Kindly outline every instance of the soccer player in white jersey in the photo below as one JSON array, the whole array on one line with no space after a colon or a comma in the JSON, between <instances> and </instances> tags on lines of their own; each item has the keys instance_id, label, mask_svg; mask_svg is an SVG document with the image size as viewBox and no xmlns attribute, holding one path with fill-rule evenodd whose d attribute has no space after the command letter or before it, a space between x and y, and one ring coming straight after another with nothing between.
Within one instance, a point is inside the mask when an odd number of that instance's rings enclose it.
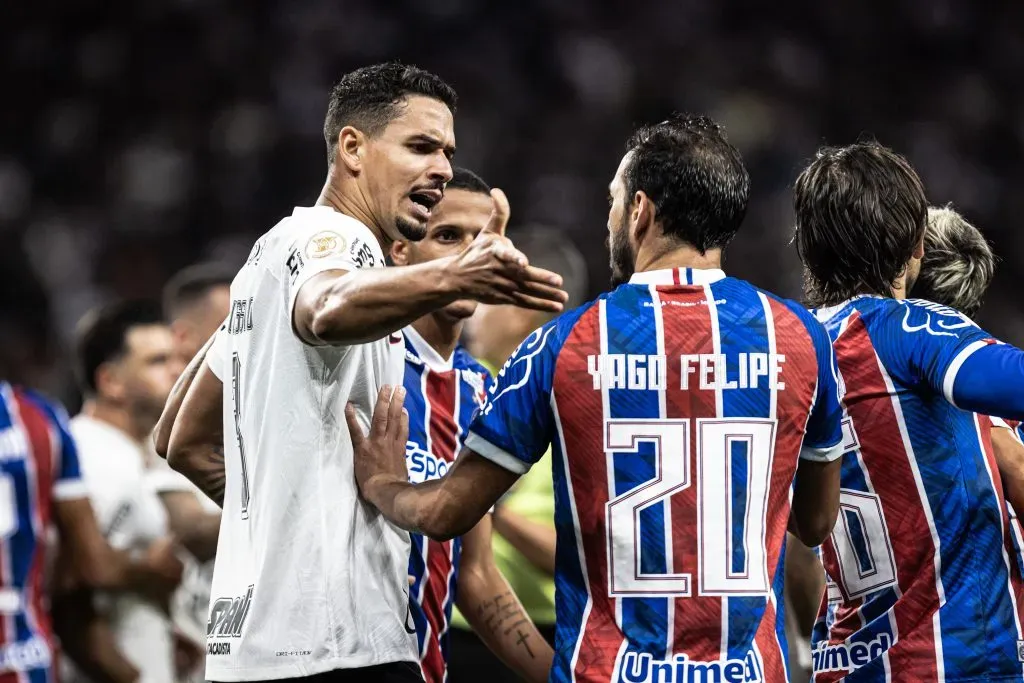
<instances>
[{"instance_id":1,"label":"soccer player in white jersey","mask_svg":"<svg viewBox=\"0 0 1024 683\"><path fill-rule=\"evenodd\" d=\"M401 383L404 357L403 326L460 298L560 310L564 299L558 275L534 268L492 227L505 219L500 215L460 254L413 266L385 270L383 249L398 239L422 240L432 211L452 176L454 91L437 77L414 67L391 63L362 68L344 76L332 92L324 129L329 161L328 179L315 207L299 208L259 239L231 286L232 310L212 345L190 365L183 377L184 398L175 390L164 414L174 422L157 430L158 451L223 507L207 634L207 679L215 681L265 680L316 676L333 680L383 682L421 680L408 596L409 536L358 499L352 468L352 449L343 412L346 401L354 402L366 424L380 386Z\"/></svg>"},{"instance_id":2,"label":"soccer player in white jersey","mask_svg":"<svg viewBox=\"0 0 1024 683\"><path fill-rule=\"evenodd\" d=\"M113 548L140 553L169 546L166 514L157 494L145 479L145 447L174 379L170 365L171 338L157 305L141 301L113 304L88 314L81 322L77 333L78 371L86 398L82 412L70 421L70 431L78 446L81 469L101 529ZM172 629L164 607L167 594L149 597L126 591L112 592L100 607L124 656L140 671L140 683L172 683L175 679Z\"/></svg>"}]
</instances>

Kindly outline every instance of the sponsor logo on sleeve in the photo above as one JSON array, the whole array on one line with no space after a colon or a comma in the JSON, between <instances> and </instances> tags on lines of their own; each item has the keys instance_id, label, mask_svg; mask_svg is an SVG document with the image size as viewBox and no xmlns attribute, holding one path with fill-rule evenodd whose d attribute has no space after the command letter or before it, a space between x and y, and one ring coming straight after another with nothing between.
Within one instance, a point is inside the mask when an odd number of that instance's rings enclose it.
<instances>
[{"instance_id":1,"label":"sponsor logo on sleeve","mask_svg":"<svg viewBox=\"0 0 1024 683\"><path fill-rule=\"evenodd\" d=\"M294 282L299 274L305 266L303 257L297 246L293 246L286 261L286 265L289 271L289 276L291 281Z\"/></svg>"},{"instance_id":2,"label":"sponsor logo on sleeve","mask_svg":"<svg viewBox=\"0 0 1024 683\"><path fill-rule=\"evenodd\" d=\"M332 231L321 231L312 236L307 243L304 250L307 257L313 259L324 258L333 255L343 253L347 247L347 241L339 234Z\"/></svg>"},{"instance_id":3,"label":"sponsor logo on sleeve","mask_svg":"<svg viewBox=\"0 0 1024 683\"><path fill-rule=\"evenodd\" d=\"M376 264L373 251L369 244L359 239L355 239L351 245L350 254L351 259L359 268L370 267L374 267Z\"/></svg>"}]
</instances>

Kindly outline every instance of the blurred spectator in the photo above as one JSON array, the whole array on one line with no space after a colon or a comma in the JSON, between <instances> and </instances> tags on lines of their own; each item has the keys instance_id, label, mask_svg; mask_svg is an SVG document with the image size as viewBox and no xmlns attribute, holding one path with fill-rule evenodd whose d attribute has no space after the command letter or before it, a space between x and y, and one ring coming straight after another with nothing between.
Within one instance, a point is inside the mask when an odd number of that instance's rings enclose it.
<instances>
[{"instance_id":1,"label":"blurred spectator","mask_svg":"<svg viewBox=\"0 0 1024 683\"><path fill-rule=\"evenodd\" d=\"M155 304L130 302L111 305L89 313L79 324L76 362L86 400L81 413L71 420L70 430L78 446L81 469L101 529L113 547L138 553L169 546L167 517L159 498L145 477L146 451L149 438L175 379L171 370L172 337ZM120 652L139 670L142 683L171 683L175 682L173 640L166 595L148 597L124 588L108 592L108 601L100 611L108 622ZM69 679L82 680L73 670Z\"/></svg>"}]
</instances>

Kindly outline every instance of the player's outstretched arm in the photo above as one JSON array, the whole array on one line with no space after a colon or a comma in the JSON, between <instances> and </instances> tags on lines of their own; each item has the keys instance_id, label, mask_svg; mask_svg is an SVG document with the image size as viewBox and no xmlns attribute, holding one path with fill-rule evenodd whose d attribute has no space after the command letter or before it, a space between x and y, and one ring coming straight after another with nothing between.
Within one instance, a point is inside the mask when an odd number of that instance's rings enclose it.
<instances>
[{"instance_id":1,"label":"player's outstretched arm","mask_svg":"<svg viewBox=\"0 0 1024 683\"><path fill-rule=\"evenodd\" d=\"M1024 445L1014 435L1010 428L1002 426L996 426L991 429L992 443L995 457L1003 485L1005 498L1013 507L1018 514L1024 513Z\"/></svg>"},{"instance_id":2,"label":"player's outstretched arm","mask_svg":"<svg viewBox=\"0 0 1024 683\"><path fill-rule=\"evenodd\" d=\"M408 435L408 414L402 406L405 395L405 388L385 386L379 392L368 435L360 427L353 405L348 403L345 413L354 449L354 471L362 497L376 507L393 523L405 529L439 540L447 540L468 532L515 482L518 476L465 448L445 477L418 485L409 484L405 456L405 446Z\"/></svg>"},{"instance_id":3,"label":"player's outstretched arm","mask_svg":"<svg viewBox=\"0 0 1024 683\"><path fill-rule=\"evenodd\" d=\"M226 480L223 444L222 406L223 385L204 360L183 400L179 414L173 425L167 452L167 459L172 468L183 474L215 502L222 507Z\"/></svg>"},{"instance_id":4,"label":"player's outstretched arm","mask_svg":"<svg viewBox=\"0 0 1024 683\"><path fill-rule=\"evenodd\" d=\"M169 395L153 433L154 447L159 456L166 459L172 429L181 407L183 401L206 357L207 353L217 335L213 335L191 361L176 381Z\"/></svg>"},{"instance_id":5,"label":"player's outstretched arm","mask_svg":"<svg viewBox=\"0 0 1024 683\"><path fill-rule=\"evenodd\" d=\"M959 356L953 360L943 377L941 388L947 399L959 408L987 415L995 415L1007 419L1024 420L1024 351L1006 344L991 344L977 342L963 350Z\"/></svg>"},{"instance_id":6,"label":"player's outstretched arm","mask_svg":"<svg viewBox=\"0 0 1024 683\"><path fill-rule=\"evenodd\" d=\"M537 630L505 578L495 564L491 543L492 527L490 515L485 515L475 527L463 536L462 554L458 581L457 604L477 635L482 639L491 651L524 680L538 683L547 682L554 652Z\"/></svg>"},{"instance_id":7,"label":"player's outstretched arm","mask_svg":"<svg viewBox=\"0 0 1024 683\"><path fill-rule=\"evenodd\" d=\"M503 234L509 206L500 191L494 191L495 211L488 225L461 254L424 263L390 269L327 270L312 277L300 286L293 311L293 325L298 336L311 345L346 345L364 343L385 337L426 314L459 299L470 299L490 304L511 304L527 308L558 313L567 299L559 274L530 266L526 258Z\"/></svg>"}]
</instances>

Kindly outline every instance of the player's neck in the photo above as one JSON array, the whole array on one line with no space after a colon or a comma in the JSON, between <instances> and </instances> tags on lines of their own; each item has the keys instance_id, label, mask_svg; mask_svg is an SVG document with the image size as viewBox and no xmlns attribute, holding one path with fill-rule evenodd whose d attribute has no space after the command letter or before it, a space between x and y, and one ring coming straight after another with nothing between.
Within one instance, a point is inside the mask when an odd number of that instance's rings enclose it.
<instances>
[{"instance_id":1,"label":"player's neck","mask_svg":"<svg viewBox=\"0 0 1024 683\"><path fill-rule=\"evenodd\" d=\"M722 252L720 248L710 249L702 254L694 246L674 244L667 245L663 243L654 245L649 249L645 249L646 245L642 245L638 251L635 266L635 272L643 272L679 268L704 269L722 269Z\"/></svg>"},{"instance_id":2,"label":"player's neck","mask_svg":"<svg viewBox=\"0 0 1024 683\"><path fill-rule=\"evenodd\" d=\"M365 225L376 237L382 249L386 254L390 247L390 243L370 210L369 206L355 182L350 181L346 183L335 175L335 170L333 165L329 170L326 182L316 202L317 206L327 206L338 212L351 217ZM344 182L345 188L340 187Z\"/></svg>"},{"instance_id":3,"label":"player's neck","mask_svg":"<svg viewBox=\"0 0 1024 683\"><path fill-rule=\"evenodd\" d=\"M461 336L464 324L464 320L454 320L444 315L443 311L438 311L414 321L412 327L443 359L447 360L451 358Z\"/></svg>"},{"instance_id":4,"label":"player's neck","mask_svg":"<svg viewBox=\"0 0 1024 683\"><path fill-rule=\"evenodd\" d=\"M144 441L149 435L155 425L151 425L147 428L125 408L97 398L86 400L83 406L82 413L92 418L105 423L121 431L141 446Z\"/></svg>"}]
</instances>

